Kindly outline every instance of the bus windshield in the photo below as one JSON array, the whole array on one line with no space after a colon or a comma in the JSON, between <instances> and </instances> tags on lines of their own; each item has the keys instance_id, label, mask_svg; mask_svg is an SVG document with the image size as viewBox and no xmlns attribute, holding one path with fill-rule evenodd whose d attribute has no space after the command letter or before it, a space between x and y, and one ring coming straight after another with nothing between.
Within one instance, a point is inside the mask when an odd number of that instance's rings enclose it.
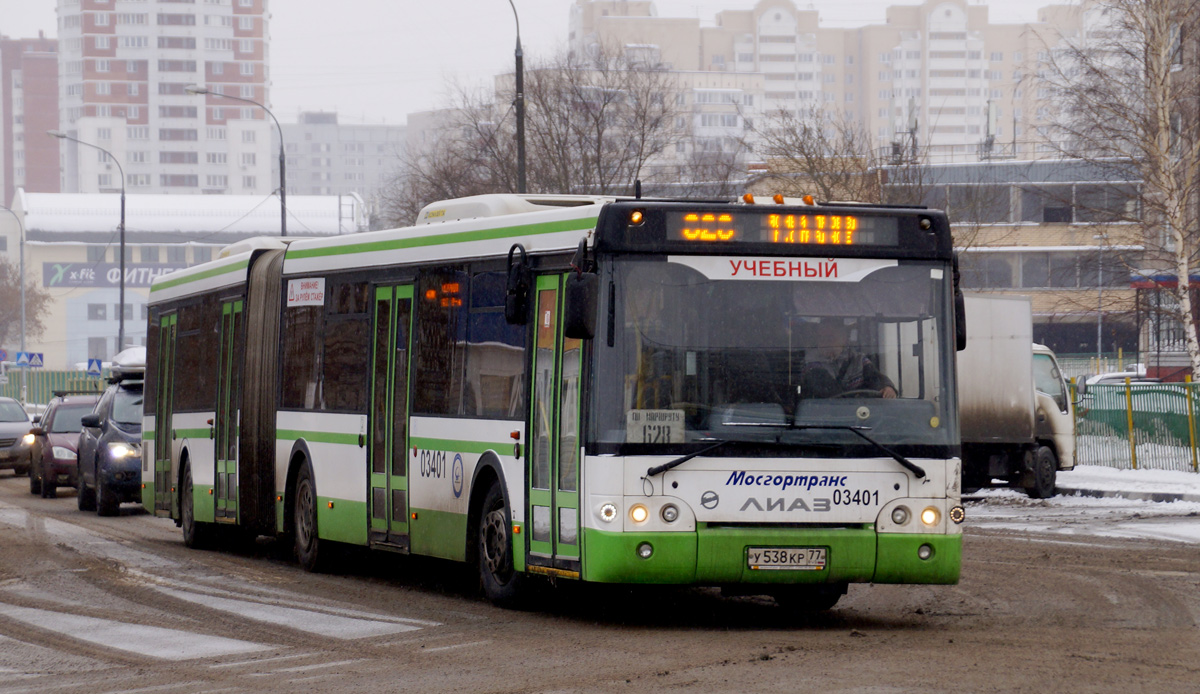
<instances>
[{"instance_id":1,"label":"bus windshield","mask_svg":"<svg viewBox=\"0 0 1200 694\"><path fill-rule=\"evenodd\" d=\"M595 368L589 437L596 452L669 453L719 441L757 442L791 456L802 446L821 456L862 455L862 440L847 428L856 427L883 445L898 447L910 455L944 455L954 439L950 273L944 263L887 259L737 259L695 256L641 258L625 256L604 267L600 328L595 341ZM723 446L717 455L739 455L737 447Z\"/></svg>"}]
</instances>

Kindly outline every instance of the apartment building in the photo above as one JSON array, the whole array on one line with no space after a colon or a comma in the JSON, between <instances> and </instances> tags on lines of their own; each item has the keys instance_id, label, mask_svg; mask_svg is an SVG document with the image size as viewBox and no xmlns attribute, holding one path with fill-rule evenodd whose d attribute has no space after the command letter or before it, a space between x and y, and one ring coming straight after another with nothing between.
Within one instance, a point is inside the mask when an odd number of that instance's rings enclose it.
<instances>
[{"instance_id":1,"label":"apartment building","mask_svg":"<svg viewBox=\"0 0 1200 694\"><path fill-rule=\"evenodd\" d=\"M396 125L340 123L336 112L301 112L296 124L282 123L288 195L360 195L371 209L377 209L380 194L392 179L405 139L405 127ZM278 176L277 158L272 170ZM278 152L278 140L272 146Z\"/></svg>"},{"instance_id":2,"label":"apartment building","mask_svg":"<svg viewBox=\"0 0 1200 694\"><path fill-rule=\"evenodd\" d=\"M268 115L256 105L222 96L240 97L268 107L268 0L58 0L59 59L58 64L59 130L76 139L105 149L119 160L119 170L102 153L67 140L61 140L62 191L70 193L92 193L119 190L123 184L130 193L191 193L266 194L275 188L271 172L271 132L275 129ZM187 92L190 85L199 85L213 92L206 96Z\"/></svg>"},{"instance_id":3,"label":"apartment building","mask_svg":"<svg viewBox=\"0 0 1200 694\"><path fill-rule=\"evenodd\" d=\"M713 17L714 26L702 26L700 19L657 18L653 3L622 0L577 0L570 17L571 50L585 52L600 44L622 46L635 51L657 50L666 69L762 74L761 110L766 113L783 110L800 115L816 112L851 122L872 135L881 148L894 148L898 157L918 152L926 162L970 161L981 158L1020 157L1052 149L1045 145L1052 114L1045 104L1050 89L1044 82L1052 48L1062 35L1077 35L1085 14L1077 7L1046 7L1036 23L992 24L987 7L960 0L929 0L921 5L888 7L885 24L848 28L823 27L816 9L799 9L792 0L763 0L750 10L726 10Z\"/></svg>"},{"instance_id":4,"label":"apartment building","mask_svg":"<svg viewBox=\"0 0 1200 694\"><path fill-rule=\"evenodd\" d=\"M58 192L60 183L57 141L43 136L42 129L56 129L58 122L58 94L57 41L40 35L35 39L12 39L0 36L0 138L0 149L3 153L3 161L0 167L0 186L3 190L3 204L8 206L16 189L21 188L33 192Z\"/></svg>"}]
</instances>

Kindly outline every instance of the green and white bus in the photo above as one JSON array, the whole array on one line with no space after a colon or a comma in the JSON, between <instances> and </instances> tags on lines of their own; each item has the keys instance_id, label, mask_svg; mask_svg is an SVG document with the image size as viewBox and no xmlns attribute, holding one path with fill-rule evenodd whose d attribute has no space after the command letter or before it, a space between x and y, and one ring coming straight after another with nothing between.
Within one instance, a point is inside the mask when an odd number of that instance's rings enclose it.
<instances>
[{"instance_id":1,"label":"green and white bus","mask_svg":"<svg viewBox=\"0 0 1200 694\"><path fill-rule=\"evenodd\" d=\"M487 195L430 204L414 227L317 239L259 239L232 245L214 261L158 278L151 287L144 430L143 502L148 510L181 524L186 545L221 544L224 525L290 542L304 569L322 570L341 543L468 562L478 567L485 595L500 604L517 600L533 574L601 583L707 585L735 594L770 594L780 603L822 610L835 604L850 582L955 584L961 565L960 453L955 387L956 314L953 251L946 215L931 210L776 199L777 204L581 196Z\"/></svg>"}]
</instances>

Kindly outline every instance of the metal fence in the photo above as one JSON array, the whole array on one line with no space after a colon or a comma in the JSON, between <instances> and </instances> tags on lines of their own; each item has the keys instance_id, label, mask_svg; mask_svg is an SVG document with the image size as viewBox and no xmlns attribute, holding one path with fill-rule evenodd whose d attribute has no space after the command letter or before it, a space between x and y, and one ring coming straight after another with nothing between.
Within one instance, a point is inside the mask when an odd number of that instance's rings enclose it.
<instances>
[{"instance_id":1,"label":"metal fence","mask_svg":"<svg viewBox=\"0 0 1200 694\"><path fill-rule=\"evenodd\" d=\"M86 372L77 370L65 371L58 371L39 369L27 369L24 377L26 381L26 393L25 402L43 404L47 403L53 396L55 390L81 390L102 392L106 383L104 377L88 376ZM21 399L22 374L20 370L14 369L7 372L7 383L0 387L0 392L3 396Z\"/></svg>"},{"instance_id":2,"label":"metal fence","mask_svg":"<svg viewBox=\"0 0 1200 694\"><path fill-rule=\"evenodd\" d=\"M1127 469L1154 469L1198 472L1197 431L1197 414L1200 383L1173 383L1147 384L1089 385L1084 396L1076 396L1076 463Z\"/></svg>"}]
</instances>

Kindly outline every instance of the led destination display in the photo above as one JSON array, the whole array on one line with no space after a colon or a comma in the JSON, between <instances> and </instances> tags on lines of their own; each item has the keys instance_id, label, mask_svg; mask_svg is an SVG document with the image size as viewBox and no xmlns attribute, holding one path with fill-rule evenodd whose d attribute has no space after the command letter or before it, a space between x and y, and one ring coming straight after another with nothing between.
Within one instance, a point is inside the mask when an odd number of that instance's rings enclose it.
<instances>
[{"instance_id":1,"label":"led destination display","mask_svg":"<svg viewBox=\"0 0 1200 694\"><path fill-rule=\"evenodd\" d=\"M699 243L771 243L795 245L813 245L894 247L898 245L898 218L892 217L815 213L778 213L756 210L752 212L738 211L701 212L671 211L666 213L667 238Z\"/></svg>"}]
</instances>

